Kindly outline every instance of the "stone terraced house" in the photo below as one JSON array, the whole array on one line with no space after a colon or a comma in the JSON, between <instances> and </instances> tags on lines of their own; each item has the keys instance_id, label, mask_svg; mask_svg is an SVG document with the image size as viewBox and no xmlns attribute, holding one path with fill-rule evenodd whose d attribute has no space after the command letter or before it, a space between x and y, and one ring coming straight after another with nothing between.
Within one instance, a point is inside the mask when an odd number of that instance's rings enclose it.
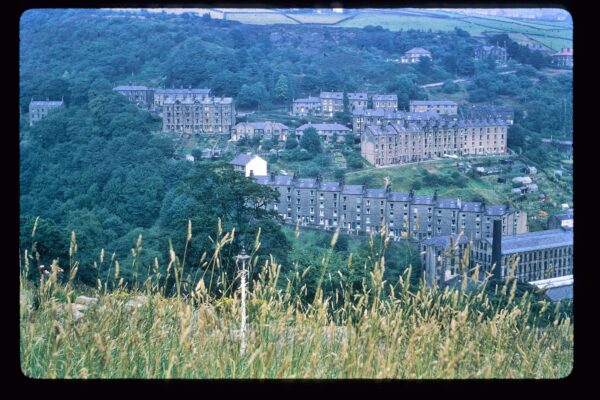
<instances>
[{"instance_id":1,"label":"stone terraced house","mask_svg":"<svg viewBox=\"0 0 600 400\"><path fill-rule=\"evenodd\" d=\"M407 193L391 191L391 186L377 189L368 188L364 185L346 185L343 180L336 182L323 182L321 178L301 178L296 174L292 176L271 174L267 176L254 178L256 182L271 187L279 192L279 201L266 206L278 211L286 223L332 230L340 227L342 233L355 234L379 232L387 225L390 237L396 239L404 237L420 240L438 236L456 234L463 230L465 236L471 239L478 239L491 236L493 220L502 220L503 234L510 235L527 232L527 217L526 213L505 205L490 205L480 202L465 202L460 199L438 199L437 194L431 196L417 195L412 191Z\"/></svg>"}]
</instances>

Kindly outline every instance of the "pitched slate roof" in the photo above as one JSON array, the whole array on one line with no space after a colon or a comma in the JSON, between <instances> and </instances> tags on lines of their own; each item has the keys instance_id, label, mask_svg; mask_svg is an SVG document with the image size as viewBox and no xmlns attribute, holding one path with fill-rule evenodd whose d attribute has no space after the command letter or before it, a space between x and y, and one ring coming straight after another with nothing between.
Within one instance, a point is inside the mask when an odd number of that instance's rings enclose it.
<instances>
[{"instance_id":1,"label":"pitched slate roof","mask_svg":"<svg viewBox=\"0 0 600 400\"><path fill-rule=\"evenodd\" d=\"M462 202L462 206L461 211L468 212L481 212L481 203L479 202Z\"/></svg>"},{"instance_id":2,"label":"pitched slate roof","mask_svg":"<svg viewBox=\"0 0 600 400\"><path fill-rule=\"evenodd\" d=\"M447 209L457 209L461 208L458 205L457 199L439 199L437 202L437 207Z\"/></svg>"},{"instance_id":3,"label":"pitched slate roof","mask_svg":"<svg viewBox=\"0 0 600 400\"><path fill-rule=\"evenodd\" d=\"M426 205L433 205L433 196L427 195L423 195L419 196L415 195L413 199L413 204Z\"/></svg>"},{"instance_id":4,"label":"pitched slate roof","mask_svg":"<svg viewBox=\"0 0 600 400\"><path fill-rule=\"evenodd\" d=\"M344 185L342 190L342 194L353 195L362 195L363 191L363 186L361 185Z\"/></svg>"},{"instance_id":5,"label":"pitched slate roof","mask_svg":"<svg viewBox=\"0 0 600 400\"><path fill-rule=\"evenodd\" d=\"M556 229L552 230L548 230L515 235L502 236L501 250L502 254L512 254L522 252L546 249L573 245L573 233L571 230ZM484 239L489 245L493 245L493 238L486 238Z\"/></svg>"},{"instance_id":6,"label":"pitched slate roof","mask_svg":"<svg viewBox=\"0 0 600 400\"><path fill-rule=\"evenodd\" d=\"M353 112L353 115L360 116L360 115L369 116L384 116L384 111L383 109L379 109L375 110L371 109L356 108Z\"/></svg>"},{"instance_id":7,"label":"pitched slate roof","mask_svg":"<svg viewBox=\"0 0 600 400\"><path fill-rule=\"evenodd\" d=\"M367 93L348 93L348 99L351 100L367 100L368 98Z\"/></svg>"},{"instance_id":8,"label":"pitched slate roof","mask_svg":"<svg viewBox=\"0 0 600 400\"><path fill-rule=\"evenodd\" d=\"M385 189L366 189L365 197L368 198L386 198L386 193Z\"/></svg>"},{"instance_id":9,"label":"pitched slate roof","mask_svg":"<svg viewBox=\"0 0 600 400\"><path fill-rule=\"evenodd\" d=\"M299 178L296 183L295 186L297 188L317 188L316 182L316 178Z\"/></svg>"},{"instance_id":10,"label":"pitched slate roof","mask_svg":"<svg viewBox=\"0 0 600 400\"><path fill-rule=\"evenodd\" d=\"M455 246L458 240L458 244L469 244L469 239L464 235L456 234L454 235L438 236L423 240L420 245L442 248L449 248L452 238L452 242Z\"/></svg>"},{"instance_id":11,"label":"pitched slate roof","mask_svg":"<svg viewBox=\"0 0 600 400\"><path fill-rule=\"evenodd\" d=\"M258 129L265 130L269 128L272 129L290 129L285 125L277 122L267 121L261 121L257 122L242 122L237 124L236 127L250 127L254 129Z\"/></svg>"},{"instance_id":12,"label":"pitched slate roof","mask_svg":"<svg viewBox=\"0 0 600 400\"><path fill-rule=\"evenodd\" d=\"M457 103L453 101L448 101L444 100L438 101L426 101L416 100L412 100L408 103L411 105L440 105L457 106Z\"/></svg>"},{"instance_id":13,"label":"pitched slate roof","mask_svg":"<svg viewBox=\"0 0 600 400\"><path fill-rule=\"evenodd\" d=\"M310 123L302 125L295 130L297 131L303 131L308 128L314 128L318 131L351 131L351 129L343 125L336 123L321 123L313 124Z\"/></svg>"},{"instance_id":14,"label":"pitched slate roof","mask_svg":"<svg viewBox=\"0 0 600 400\"><path fill-rule=\"evenodd\" d=\"M34 106L49 107L59 107L63 105L63 101L31 101L30 104L30 106Z\"/></svg>"},{"instance_id":15,"label":"pitched slate roof","mask_svg":"<svg viewBox=\"0 0 600 400\"><path fill-rule=\"evenodd\" d=\"M238 154L229 164L241 166L246 166L253 158L258 156L241 153L243 154Z\"/></svg>"},{"instance_id":16,"label":"pitched slate roof","mask_svg":"<svg viewBox=\"0 0 600 400\"><path fill-rule=\"evenodd\" d=\"M501 216L505 214L508 211L506 206L502 205L486 205L485 210L485 214L491 216Z\"/></svg>"},{"instance_id":17,"label":"pitched slate roof","mask_svg":"<svg viewBox=\"0 0 600 400\"><path fill-rule=\"evenodd\" d=\"M323 191L339 191L339 182L323 182L320 187L320 190Z\"/></svg>"},{"instance_id":18,"label":"pitched slate roof","mask_svg":"<svg viewBox=\"0 0 600 400\"><path fill-rule=\"evenodd\" d=\"M288 186L292 185L293 177L286 175L276 175L272 178L271 174L266 176L257 176L254 178L257 183L262 184L276 186Z\"/></svg>"},{"instance_id":19,"label":"pitched slate roof","mask_svg":"<svg viewBox=\"0 0 600 400\"><path fill-rule=\"evenodd\" d=\"M207 88L156 88L155 91L156 94L174 95L179 94L184 94L188 95L193 94L201 94L208 95L211 90Z\"/></svg>"},{"instance_id":20,"label":"pitched slate roof","mask_svg":"<svg viewBox=\"0 0 600 400\"><path fill-rule=\"evenodd\" d=\"M409 201L409 193L399 192L390 192L388 195L388 201L401 201L405 202Z\"/></svg>"},{"instance_id":21,"label":"pitched slate roof","mask_svg":"<svg viewBox=\"0 0 600 400\"><path fill-rule=\"evenodd\" d=\"M558 52L551 55L553 56L573 56L573 48L564 48L566 49L560 49L562 50Z\"/></svg>"},{"instance_id":22,"label":"pitched slate roof","mask_svg":"<svg viewBox=\"0 0 600 400\"><path fill-rule=\"evenodd\" d=\"M320 92L320 97L321 99L325 98L330 99L334 99L343 100L343 92Z\"/></svg>"},{"instance_id":23,"label":"pitched slate roof","mask_svg":"<svg viewBox=\"0 0 600 400\"><path fill-rule=\"evenodd\" d=\"M373 95L372 97L373 101L397 101L397 95L395 94L383 94L381 95Z\"/></svg>"},{"instance_id":24,"label":"pitched slate roof","mask_svg":"<svg viewBox=\"0 0 600 400\"><path fill-rule=\"evenodd\" d=\"M405 52L405 54L427 54L432 55L430 54L432 53L425 49L417 47L415 47Z\"/></svg>"},{"instance_id":25,"label":"pitched slate roof","mask_svg":"<svg viewBox=\"0 0 600 400\"><path fill-rule=\"evenodd\" d=\"M308 98L302 98L296 99L295 98L294 103L320 103L320 98L318 97L313 97L309 96Z\"/></svg>"},{"instance_id":26,"label":"pitched slate roof","mask_svg":"<svg viewBox=\"0 0 600 400\"><path fill-rule=\"evenodd\" d=\"M141 90L152 90L145 86L137 86L125 85L121 85L113 88L112 90L117 91L122 91Z\"/></svg>"}]
</instances>

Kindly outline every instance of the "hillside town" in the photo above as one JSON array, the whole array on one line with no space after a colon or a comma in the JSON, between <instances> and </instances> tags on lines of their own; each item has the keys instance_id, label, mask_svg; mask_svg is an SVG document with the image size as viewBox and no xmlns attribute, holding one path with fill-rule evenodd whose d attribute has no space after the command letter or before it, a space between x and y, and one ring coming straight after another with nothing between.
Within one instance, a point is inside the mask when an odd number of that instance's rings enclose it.
<instances>
[{"instance_id":1,"label":"hillside town","mask_svg":"<svg viewBox=\"0 0 600 400\"><path fill-rule=\"evenodd\" d=\"M162 132L186 136L195 135L217 135L222 143L233 143L250 139L282 143L291 138L301 140L307 129L313 129L323 144L359 145L361 157L376 168L402 165L449 158L473 160L480 156L507 156L507 128L513 124L514 112L511 107L481 104L465 104L459 113L459 103L447 100L410 100L408 110L399 110L397 94L335 91L322 91L316 96L294 99L288 106L290 116L321 119L325 118L332 122L305 123L295 128L276 121L237 122L234 98L214 96L209 88L153 88L129 84L112 88L141 109L157 114L162 118ZM504 251L500 271L503 278L507 278L509 258L520 260L516 272L520 279L540 279L548 276L543 272L554 263L550 279L572 275L572 214L558 214L550 217L547 231L528 233L527 212L514 208L510 204L496 205L451 198L417 195L412 189L409 193L393 192L389 183L383 188L370 188L365 185L347 185L343 179L329 183L318 176L314 178L300 177L296 171L293 175L279 175L267 169L267 162L257 154L238 153L231 163L236 171L278 191L280 200L266 206L280 213L283 223L326 230L339 229L341 233L356 235L378 233L385 229L392 240L412 240L422 243L424 270L430 274L429 283L440 285L457 276L456 266L451 257L446 257L442 249L452 243L458 243L463 251L466 244L471 244L471 259L480 261L480 265L489 269L491 265L493 241L510 243L511 250ZM31 101L30 106L30 125L34 124L54 109L62 107L63 101ZM506 50L499 46L483 46L475 49L475 58L490 58L500 63L506 62ZM510 192L518 194L537 192L538 188L529 176L512 178L517 187ZM422 48L412 48L397 62L416 63L423 57L431 59L431 52ZM554 54L561 65L572 65L572 50ZM343 113L351 114L351 127L334 119ZM225 148L207 149L207 158L218 158ZM529 257L539 262L528 264L529 242L535 244L534 249L539 252ZM494 221L501 221L501 235L492 237ZM477 167L479 174L494 173L494 169ZM524 170L531 175L537 173L535 166ZM548 259L558 255L558 262Z\"/></svg>"},{"instance_id":2,"label":"hillside town","mask_svg":"<svg viewBox=\"0 0 600 400\"><path fill-rule=\"evenodd\" d=\"M347 8L337 3L320 8L221 8L184 8L162 5L146 8L31 9L19 15L19 293L21 372L31 378L241 379L390 379L560 379L573 373L574 278L573 21L566 9Z\"/></svg>"}]
</instances>

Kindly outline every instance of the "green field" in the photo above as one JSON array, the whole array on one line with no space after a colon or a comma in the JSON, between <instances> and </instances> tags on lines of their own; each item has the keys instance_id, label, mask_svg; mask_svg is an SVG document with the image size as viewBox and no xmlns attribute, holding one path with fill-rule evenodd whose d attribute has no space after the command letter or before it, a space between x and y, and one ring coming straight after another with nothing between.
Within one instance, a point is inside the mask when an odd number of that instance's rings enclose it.
<instances>
[{"instance_id":1,"label":"green field","mask_svg":"<svg viewBox=\"0 0 600 400\"><path fill-rule=\"evenodd\" d=\"M479 34L483 29L473 24L463 22L457 19L436 18L424 16L410 16L371 13L367 14L360 14L335 26L346 27L362 28L369 25L377 26L378 25L391 31L408 30L412 29L417 30L433 30L450 31L457 27L467 31L471 34Z\"/></svg>"},{"instance_id":2,"label":"green field","mask_svg":"<svg viewBox=\"0 0 600 400\"><path fill-rule=\"evenodd\" d=\"M346 15L334 14L297 14L299 15L287 14L292 18L296 19L303 23L329 24L333 24L347 17Z\"/></svg>"},{"instance_id":3,"label":"green field","mask_svg":"<svg viewBox=\"0 0 600 400\"><path fill-rule=\"evenodd\" d=\"M227 12L225 15L227 20L233 20L248 24L262 25L277 24L296 24L298 23L282 14L278 13L231 13Z\"/></svg>"}]
</instances>

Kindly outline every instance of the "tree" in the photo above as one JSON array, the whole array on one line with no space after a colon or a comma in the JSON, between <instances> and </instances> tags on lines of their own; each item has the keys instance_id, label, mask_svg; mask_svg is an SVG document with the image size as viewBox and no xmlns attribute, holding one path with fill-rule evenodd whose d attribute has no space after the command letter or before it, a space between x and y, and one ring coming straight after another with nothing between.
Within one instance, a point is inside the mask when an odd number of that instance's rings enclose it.
<instances>
[{"instance_id":1,"label":"tree","mask_svg":"<svg viewBox=\"0 0 600 400\"><path fill-rule=\"evenodd\" d=\"M282 74L283 75L280 75L275 86L275 98L280 101L285 101L289 99L289 85L288 80L286 76Z\"/></svg>"},{"instance_id":2,"label":"tree","mask_svg":"<svg viewBox=\"0 0 600 400\"><path fill-rule=\"evenodd\" d=\"M450 94L455 93L459 90L459 86L451 80L447 80L442 87L442 92Z\"/></svg>"},{"instance_id":3,"label":"tree","mask_svg":"<svg viewBox=\"0 0 600 400\"><path fill-rule=\"evenodd\" d=\"M350 111L349 106L349 102L348 95L346 91L344 91L343 96L343 101L344 113L349 113Z\"/></svg>"},{"instance_id":4,"label":"tree","mask_svg":"<svg viewBox=\"0 0 600 400\"><path fill-rule=\"evenodd\" d=\"M265 101L268 95L267 91L263 83L258 82L249 85L247 84L242 85L241 89L237 98L237 103L240 108L254 108L256 107Z\"/></svg>"},{"instance_id":5,"label":"tree","mask_svg":"<svg viewBox=\"0 0 600 400\"><path fill-rule=\"evenodd\" d=\"M310 127L304 130L303 134L299 143L301 147L305 149L310 153L322 153L322 145L321 140L315 128Z\"/></svg>"},{"instance_id":6,"label":"tree","mask_svg":"<svg viewBox=\"0 0 600 400\"><path fill-rule=\"evenodd\" d=\"M288 150L294 149L298 146L298 142L294 136L295 135L288 135L288 136L285 143L285 149Z\"/></svg>"}]
</instances>

